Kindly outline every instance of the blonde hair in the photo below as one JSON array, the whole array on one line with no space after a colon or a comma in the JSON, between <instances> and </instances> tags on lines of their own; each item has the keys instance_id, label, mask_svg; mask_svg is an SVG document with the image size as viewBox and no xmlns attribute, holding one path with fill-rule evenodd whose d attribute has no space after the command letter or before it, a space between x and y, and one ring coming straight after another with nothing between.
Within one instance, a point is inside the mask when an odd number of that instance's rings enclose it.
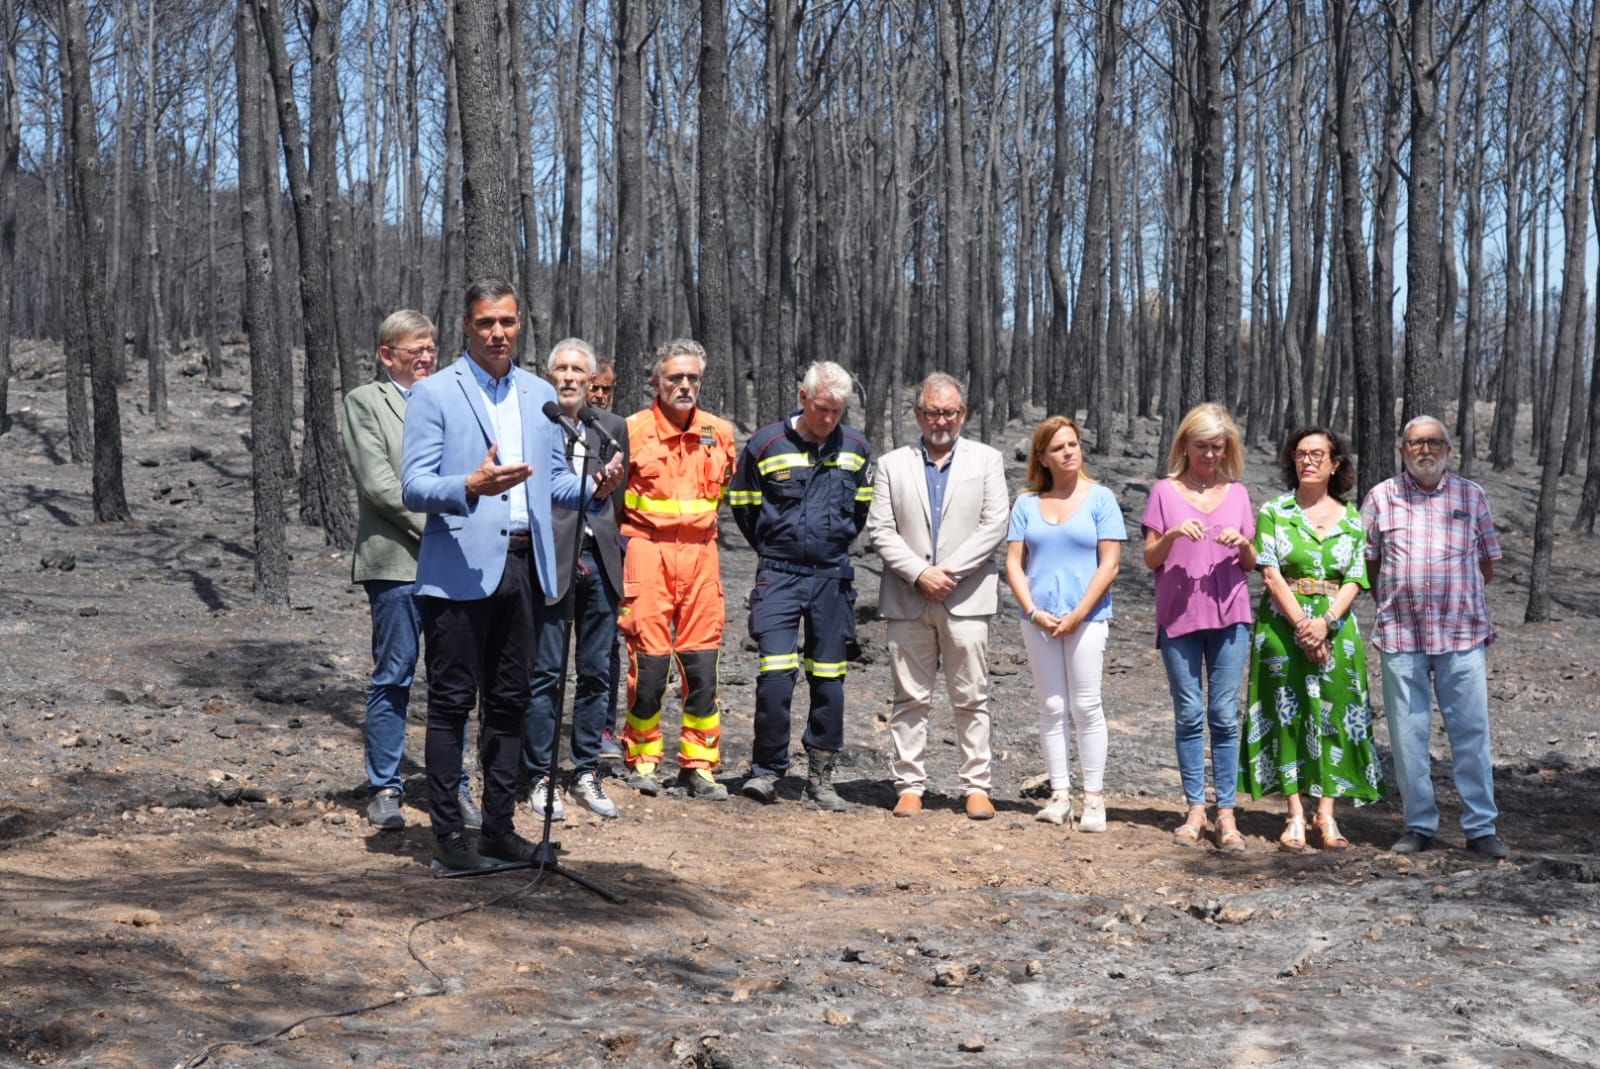
<instances>
[{"instance_id":1,"label":"blonde hair","mask_svg":"<svg viewBox=\"0 0 1600 1069\"><path fill-rule=\"evenodd\" d=\"M1196 406L1187 413L1178 427L1167 460L1167 475L1173 479L1181 478L1188 466L1187 443L1192 440L1207 440L1221 436L1224 440L1224 451L1217 470L1225 480L1235 481L1242 477L1244 462L1242 444L1238 428L1226 408L1219 404L1207 402Z\"/></svg>"},{"instance_id":2,"label":"blonde hair","mask_svg":"<svg viewBox=\"0 0 1600 1069\"><path fill-rule=\"evenodd\" d=\"M424 334L435 336L437 332L432 321L423 313L410 309L402 309L391 313L382 322L378 330L377 339L378 346L393 348L398 342L415 335Z\"/></svg>"},{"instance_id":3,"label":"blonde hair","mask_svg":"<svg viewBox=\"0 0 1600 1069\"><path fill-rule=\"evenodd\" d=\"M1082 447L1082 430L1070 416L1052 415L1043 420L1035 429L1032 435L1027 464L1026 484L1028 488L1023 492L1041 493L1052 488L1053 477L1043 461L1042 456L1057 433L1063 429L1071 429ZM1094 482L1085 467L1081 467L1079 477L1089 482Z\"/></svg>"}]
</instances>

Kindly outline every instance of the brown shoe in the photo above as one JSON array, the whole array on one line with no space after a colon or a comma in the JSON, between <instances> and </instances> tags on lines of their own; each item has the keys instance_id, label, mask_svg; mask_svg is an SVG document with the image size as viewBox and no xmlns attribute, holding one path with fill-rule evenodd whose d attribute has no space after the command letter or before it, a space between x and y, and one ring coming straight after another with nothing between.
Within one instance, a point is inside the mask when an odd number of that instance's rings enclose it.
<instances>
[{"instance_id":1,"label":"brown shoe","mask_svg":"<svg viewBox=\"0 0 1600 1069\"><path fill-rule=\"evenodd\" d=\"M922 800L921 795L913 792L901 793L893 811L894 817L912 817L918 815L922 810Z\"/></svg>"},{"instance_id":2,"label":"brown shoe","mask_svg":"<svg viewBox=\"0 0 1600 1069\"><path fill-rule=\"evenodd\" d=\"M966 795L965 806L967 818L974 820L988 820L995 816L996 811L987 795L982 792L973 792Z\"/></svg>"}]
</instances>

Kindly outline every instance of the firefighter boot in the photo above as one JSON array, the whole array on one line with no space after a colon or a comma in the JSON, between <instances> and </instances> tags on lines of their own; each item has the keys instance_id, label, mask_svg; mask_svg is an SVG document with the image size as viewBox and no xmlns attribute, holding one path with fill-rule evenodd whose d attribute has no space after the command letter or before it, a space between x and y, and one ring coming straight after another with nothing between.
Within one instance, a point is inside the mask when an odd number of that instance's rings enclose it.
<instances>
[{"instance_id":1,"label":"firefighter boot","mask_svg":"<svg viewBox=\"0 0 1600 1069\"><path fill-rule=\"evenodd\" d=\"M846 810L847 804L834 789L832 783L836 752L816 749L808 746L806 750L808 761L806 795L823 811L836 812Z\"/></svg>"}]
</instances>

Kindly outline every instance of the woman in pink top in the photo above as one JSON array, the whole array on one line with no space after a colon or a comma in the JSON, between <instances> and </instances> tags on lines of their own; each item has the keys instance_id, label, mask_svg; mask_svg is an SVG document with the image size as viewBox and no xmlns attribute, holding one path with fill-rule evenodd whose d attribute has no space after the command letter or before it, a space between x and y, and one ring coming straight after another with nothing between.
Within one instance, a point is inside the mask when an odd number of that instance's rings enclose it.
<instances>
[{"instance_id":1,"label":"woman in pink top","mask_svg":"<svg viewBox=\"0 0 1600 1069\"><path fill-rule=\"evenodd\" d=\"M1209 722L1218 849L1237 851L1245 849L1233 815L1238 774L1239 737L1238 692L1248 661L1252 615L1246 576L1254 567L1254 510L1242 483L1243 452L1237 427L1224 407L1207 402L1192 409L1180 424L1168 458L1169 476L1153 486L1142 522L1145 534L1144 557L1155 576L1157 641L1167 673L1175 710L1177 756L1189 814L1173 835L1184 845L1198 845L1207 830L1205 795L1205 729Z\"/></svg>"}]
</instances>

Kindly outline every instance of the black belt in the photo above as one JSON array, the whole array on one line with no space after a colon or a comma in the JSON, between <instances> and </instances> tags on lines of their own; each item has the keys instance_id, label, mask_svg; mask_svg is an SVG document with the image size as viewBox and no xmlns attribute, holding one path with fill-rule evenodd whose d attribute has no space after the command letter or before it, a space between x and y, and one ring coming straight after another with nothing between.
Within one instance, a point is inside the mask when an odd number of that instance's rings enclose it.
<instances>
[{"instance_id":1,"label":"black belt","mask_svg":"<svg viewBox=\"0 0 1600 1069\"><path fill-rule=\"evenodd\" d=\"M760 561L760 567L788 574L820 578L833 578L847 580L853 579L853 567L847 563L831 565L817 565L763 557Z\"/></svg>"}]
</instances>

